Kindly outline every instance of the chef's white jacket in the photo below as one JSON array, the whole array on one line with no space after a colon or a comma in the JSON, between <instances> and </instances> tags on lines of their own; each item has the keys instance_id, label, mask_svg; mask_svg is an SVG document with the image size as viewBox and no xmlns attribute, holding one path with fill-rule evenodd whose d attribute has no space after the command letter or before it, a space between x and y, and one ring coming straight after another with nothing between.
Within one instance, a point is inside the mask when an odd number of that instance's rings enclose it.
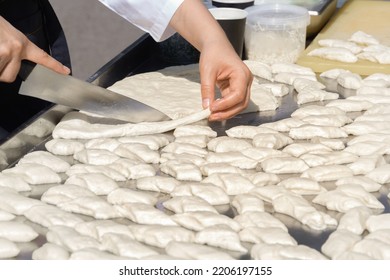
<instances>
[{"instance_id":1,"label":"chef's white jacket","mask_svg":"<svg viewBox=\"0 0 390 280\"><path fill-rule=\"evenodd\" d=\"M169 23L175 12L184 0L99 0L99 1L118 14L142 30L150 34L155 41L162 41L175 33L175 30L169 27Z\"/></svg>"}]
</instances>

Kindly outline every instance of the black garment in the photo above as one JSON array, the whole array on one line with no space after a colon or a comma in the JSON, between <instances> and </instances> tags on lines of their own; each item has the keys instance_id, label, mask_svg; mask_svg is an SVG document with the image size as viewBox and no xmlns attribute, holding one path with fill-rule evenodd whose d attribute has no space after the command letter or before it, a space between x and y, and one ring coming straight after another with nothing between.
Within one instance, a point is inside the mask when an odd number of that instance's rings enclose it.
<instances>
[{"instance_id":1,"label":"black garment","mask_svg":"<svg viewBox=\"0 0 390 280\"><path fill-rule=\"evenodd\" d=\"M22 32L34 43L55 58L70 68L70 59L67 45L64 33L58 20L48 0L0 0L0 15L13 25L16 28ZM38 114L47 110L52 104L42 100L17 94L21 84L20 77L13 83L0 83L0 127L10 132L14 131L20 126Z\"/></svg>"}]
</instances>

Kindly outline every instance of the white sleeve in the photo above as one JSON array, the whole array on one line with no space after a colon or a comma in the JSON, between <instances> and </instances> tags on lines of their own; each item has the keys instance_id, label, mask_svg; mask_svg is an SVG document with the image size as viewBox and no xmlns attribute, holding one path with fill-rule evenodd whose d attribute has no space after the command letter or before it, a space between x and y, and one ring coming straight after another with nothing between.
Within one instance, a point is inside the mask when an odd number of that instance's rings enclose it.
<instances>
[{"instance_id":1,"label":"white sleeve","mask_svg":"<svg viewBox=\"0 0 390 280\"><path fill-rule=\"evenodd\" d=\"M155 41L162 41L175 33L175 30L169 27L169 23L175 12L184 0L98 0L110 9L130 22L142 30L149 33Z\"/></svg>"}]
</instances>

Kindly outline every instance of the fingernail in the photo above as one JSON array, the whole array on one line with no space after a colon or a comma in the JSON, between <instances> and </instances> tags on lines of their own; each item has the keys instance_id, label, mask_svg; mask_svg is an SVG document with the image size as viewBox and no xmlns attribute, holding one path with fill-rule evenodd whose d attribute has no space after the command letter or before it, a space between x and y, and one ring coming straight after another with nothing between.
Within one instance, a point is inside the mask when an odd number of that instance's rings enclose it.
<instances>
[{"instance_id":1,"label":"fingernail","mask_svg":"<svg viewBox=\"0 0 390 280\"><path fill-rule=\"evenodd\" d=\"M202 100L202 105L204 109L208 108L210 104L210 100L207 98L206 98Z\"/></svg>"},{"instance_id":2,"label":"fingernail","mask_svg":"<svg viewBox=\"0 0 390 280\"><path fill-rule=\"evenodd\" d=\"M71 71L70 68L66 67L68 66L63 65L64 72L65 71L68 75Z\"/></svg>"}]
</instances>

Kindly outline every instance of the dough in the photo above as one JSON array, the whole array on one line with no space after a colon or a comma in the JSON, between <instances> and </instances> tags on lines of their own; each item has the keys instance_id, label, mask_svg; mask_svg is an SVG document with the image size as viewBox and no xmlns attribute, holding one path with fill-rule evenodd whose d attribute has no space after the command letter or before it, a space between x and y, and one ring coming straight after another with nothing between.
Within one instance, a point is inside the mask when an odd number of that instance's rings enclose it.
<instances>
[{"instance_id":1,"label":"dough","mask_svg":"<svg viewBox=\"0 0 390 280\"><path fill-rule=\"evenodd\" d=\"M304 161L298 158L292 157L281 157L279 158L272 158L266 159L261 162L261 166L263 170L267 173L281 174L300 173L301 173L308 169L309 167Z\"/></svg>"},{"instance_id":2,"label":"dough","mask_svg":"<svg viewBox=\"0 0 390 280\"><path fill-rule=\"evenodd\" d=\"M375 94L367 94L363 95L359 95L349 96L348 99L351 100L363 101L367 101L373 104L379 104L377 105L384 104L389 104L390 102L390 97L389 95Z\"/></svg>"},{"instance_id":3,"label":"dough","mask_svg":"<svg viewBox=\"0 0 390 280\"><path fill-rule=\"evenodd\" d=\"M109 138L98 138L89 140L85 143L85 147L86 149L97 150L107 150L112 152L122 143L117 140L119 139Z\"/></svg>"},{"instance_id":4,"label":"dough","mask_svg":"<svg viewBox=\"0 0 390 280\"><path fill-rule=\"evenodd\" d=\"M386 133L390 132L390 123L385 121L375 121L377 122L369 121L357 121L343 127L343 128L348 134L355 135L362 135L369 134Z\"/></svg>"},{"instance_id":5,"label":"dough","mask_svg":"<svg viewBox=\"0 0 390 280\"><path fill-rule=\"evenodd\" d=\"M288 145L293 143L293 140L289 137L281 133L262 133L254 136L252 142L254 147L280 149ZM239 150L243 150L245 149L241 149Z\"/></svg>"},{"instance_id":6,"label":"dough","mask_svg":"<svg viewBox=\"0 0 390 280\"><path fill-rule=\"evenodd\" d=\"M363 115L356 117L354 121L375 121L390 121L390 114L377 114L379 115L374 114L364 115L363 113Z\"/></svg>"},{"instance_id":7,"label":"dough","mask_svg":"<svg viewBox=\"0 0 390 280\"><path fill-rule=\"evenodd\" d=\"M2 210L0 210L0 221L9 221L13 220L16 216L6 211Z\"/></svg>"},{"instance_id":8,"label":"dough","mask_svg":"<svg viewBox=\"0 0 390 280\"><path fill-rule=\"evenodd\" d=\"M191 144L194 145L198 146L201 148L206 148L208 143L210 139L208 136L204 135L192 135L188 136L182 136L176 137L174 141L177 143Z\"/></svg>"},{"instance_id":9,"label":"dough","mask_svg":"<svg viewBox=\"0 0 390 280\"><path fill-rule=\"evenodd\" d=\"M282 73L293 73L302 75L306 75L315 76L315 74L313 70L311 68L302 66L297 64L291 63L284 63L280 62L282 63L274 63L271 65L271 69L273 74Z\"/></svg>"},{"instance_id":10,"label":"dough","mask_svg":"<svg viewBox=\"0 0 390 280\"><path fill-rule=\"evenodd\" d=\"M150 149L147 145L135 143L125 143L127 144L122 144L114 150L114 153L118 155L119 156L126 158L128 153L135 155L139 158L145 163L147 163L154 164L159 163L160 157L160 153L157 151Z\"/></svg>"},{"instance_id":11,"label":"dough","mask_svg":"<svg viewBox=\"0 0 390 280\"><path fill-rule=\"evenodd\" d=\"M272 81L273 79L272 69L271 68L268 64L260 62L261 61L251 60L244 60L243 62L246 64L251 71L254 76L267 80Z\"/></svg>"},{"instance_id":12,"label":"dough","mask_svg":"<svg viewBox=\"0 0 390 280\"><path fill-rule=\"evenodd\" d=\"M70 164L62 159L46 151L35 151L28 153L21 158L18 163L19 164L26 164L30 163L34 164L34 163L43 165L53 170L53 171L58 173L65 172L70 168Z\"/></svg>"},{"instance_id":13,"label":"dough","mask_svg":"<svg viewBox=\"0 0 390 280\"><path fill-rule=\"evenodd\" d=\"M160 151L163 153L174 153L181 154L183 153L195 155L203 157L207 155L207 150L192 144L188 144L182 143L172 142L166 146Z\"/></svg>"},{"instance_id":14,"label":"dough","mask_svg":"<svg viewBox=\"0 0 390 280\"><path fill-rule=\"evenodd\" d=\"M207 156L206 157L206 161L209 163L227 163L233 166L237 167L241 169L255 169L258 164L259 163L255 160L243 155L241 152L221 152L219 153L209 152Z\"/></svg>"},{"instance_id":15,"label":"dough","mask_svg":"<svg viewBox=\"0 0 390 280\"><path fill-rule=\"evenodd\" d=\"M344 48L350 50L353 54L357 54L361 52L362 51L362 47L358 46L357 44L351 41L349 41L338 39L322 39L318 41L318 44L322 47L329 47Z\"/></svg>"},{"instance_id":16,"label":"dough","mask_svg":"<svg viewBox=\"0 0 390 280\"><path fill-rule=\"evenodd\" d=\"M30 226L24 223L16 221L0 221L0 238L5 238L11 241L16 242L29 242L37 238L38 237L38 233Z\"/></svg>"},{"instance_id":17,"label":"dough","mask_svg":"<svg viewBox=\"0 0 390 280\"><path fill-rule=\"evenodd\" d=\"M288 157L291 155L289 154L276 149L268 148L253 147L253 148L246 149L242 151L242 154L247 157L255 161L256 161L256 166L252 167L254 168L257 166L257 162L260 162L268 158L273 157Z\"/></svg>"},{"instance_id":18,"label":"dough","mask_svg":"<svg viewBox=\"0 0 390 280\"><path fill-rule=\"evenodd\" d=\"M61 139L52 139L45 143L45 148L50 152L55 155L64 156L72 155L84 149L84 144L78 141L73 140Z\"/></svg>"},{"instance_id":19,"label":"dough","mask_svg":"<svg viewBox=\"0 0 390 280\"><path fill-rule=\"evenodd\" d=\"M237 167L231 165L227 163L206 163L208 164L203 164L200 168L202 173L204 177L210 176L214 174L225 173L239 173L243 172Z\"/></svg>"},{"instance_id":20,"label":"dough","mask_svg":"<svg viewBox=\"0 0 390 280\"><path fill-rule=\"evenodd\" d=\"M154 150L158 150L163 147L167 145L171 142L172 142L174 137L170 135L166 134L154 134L152 135L147 135L133 136L123 137L117 138L119 142L124 143L138 143L146 145L151 149Z\"/></svg>"},{"instance_id":21,"label":"dough","mask_svg":"<svg viewBox=\"0 0 390 280\"><path fill-rule=\"evenodd\" d=\"M343 69L338 68L334 68L321 73L320 76L321 78L336 79L342 74L351 73L351 71Z\"/></svg>"},{"instance_id":22,"label":"dough","mask_svg":"<svg viewBox=\"0 0 390 280\"><path fill-rule=\"evenodd\" d=\"M286 84L289 85L293 85L293 84L296 79L300 79L302 78L314 81L317 81L316 76L314 75L299 74L295 73L283 72L281 72L274 75L274 81L280 83Z\"/></svg>"},{"instance_id":23,"label":"dough","mask_svg":"<svg viewBox=\"0 0 390 280\"><path fill-rule=\"evenodd\" d=\"M350 145L347 146L344 150L344 151L355 154L359 156L374 156L387 154L390 149L389 143L385 143L377 141L364 141L366 142L361 142Z\"/></svg>"},{"instance_id":24,"label":"dough","mask_svg":"<svg viewBox=\"0 0 390 280\"><path fill-rule=\"evenodd\" d=\"M255 106L257 111L272 111L277 109L280 105L280 103L278 99L267 89L256 83L252 83L251 92L251 100L254 104L253 105L254 108ZM248 106L246 110L243 111L243 113L254 111L254 109L250 108L253 106Z\"/></svg>"},{"instance_id":25,"label":"dough","mask_svg":"<svg viewBox=\"0 0 390 280\"><path fill-rule=\"evenodd\" d=\"M356 243L352 249L352 251L359 253L365 254L375 260L389 260L390 258L390 245L378 240L374 239L370 239L364 238L364 239Z\"/></svg>"},{"instance_id":26,"label":"dough","mask_svg":"<svg viewBox=\"0 0 390 280\"><path fill-rule=\"evenodd\" d=\"M290 137L294 139L310 139L317 136L328 138L346 138L348 135L343 129L338 127L332 126L322 126L306 124L296 128L291 128L289 134Z\"/></svg>"},{"instance_id":27,"label":"dough","mask_svg":"<svg viewBox=\"0 0 390 280\"><path fill-rule=\"evenodd\" d=\"M315 115L311 116L303 117L302 121L312 125L325 126L330 126L341 127L345 125L353 122L353 120L346 115Z\"/></svg>"},{"instance_id":28,"label":"dough","mask_svg":"<svg viewBox=\"0 0 390 280\"><path fill-rule=\"evenodd\" d=\"M375 169L367 173L366 176L376 182L380 184L386 184L390 182L390 164L385 164L375 168Z\"/></svg>"},{"instance_id":29,"label":"dough","mask_svg":"<svg viewBox=\"0 0 390 280\"><path fill-rule=\"evenodd\" d=\"M154 166L150 164L134 162L134 161L123 158L122 158L113 163L113 164L109 165L112 169L120 171L127 179L137 179L145 177L155 176L157 172Z\"/></svg>"},{"instance_id":30,"label":"dough","mask_svg":"<svg viewBox=\"0 0 390 280\"><path fill-rule=\"evenodd\" d=\"M195 237L195 233L193 231L177 226L171 226L149 225L135 225L129 225L129 227L132 232L137 240L146 244L149 245L161 248L165 248L171 241L184 242L194 242Z\"/></svg>"},{"instance_id":31,"label":"dough","mask_svg":"<svg viewBox=\"0 0 390 280\"><path fill-rule=\"evenodd\" d=\"M363 233L366 229L366 223L367 219L371 216L372 212L368 207L364 206L360 207L356 207L349 210L340 218L339 223L337 230L341 230L348 231L357 235L362 235Z\"/></svg>"},{"instance_id":32,"label":"dough","mask_svg":"<svg viewBox=\"0 0 390 280\"><path fill-rule=\"evenodd\" d=\"M309 141L312 143L321 144L326 146L332 149L333 150L343 150L345 147L345 145L342 139L333 139L321 137L316 136Z\"/></svg>"},{"instance_id":33,"label":"dough","mask_svg":"<svg viewBox=\"0 0 390 280\"><path fill-rule=\"evenodd\" d=\"M287 146L283 149L283 152L285 152L295 157L299 157L307 153L318 153L320 154L328 152L332 152L332 150L328 147L322 144L316 143L304 142L300 142L298 143L294 143Z\"/></svg>"},{"instance_id":34,"label":"dough","mask_svg":"<svg viewBox=\"0 0 390 280\"><path fill-rule=\"evenodd\" d=\"M120 158L119 156L107 150L95 149L85 149L79 152L78 152L73 155L74 159L81 163L93 165L107 165L111 164Z\"/></svg>"},{"instance_id":35,"label":"dough","mask_svg":"<svg viewBox=\"0 0 390 280\"><path fill-rule=\"evenodd\" d=\"M208 150L215 152L238 152L244 149L252 147L251 143L243 139L237 139L232 137L226 136L222 136L210 140L207 146Z\"/></svg>"},{"instance_id":36,"label":"dough","mask_svg":"<svg viewBox=\"0 0 390 280\"><path fill-rule=\"evenodd\" d=\"M87 188L97 195L106 195L119 187L116 181L107 176L103 174L94 173L79 174L71 176L65 181L65 185L66 184L76 185Z\"/></svg>"},{"instance_id":37,"label":"dough","mask_svg":"<svg viewBox=\"0 0 390 280\"><path fill-rule=\"evenodd\" d=\"M31 208L35 206L44 205L42 202L36 199L30 198L20 194L10 189L3 191L0 188L0 209L15 215L22 215Z\"/></svg>"},{"instance_id":38,"label":"dough","mask_svg":"<svg viewBox=\"0 0 390 280\"><path fill-rule=\"evenodd\" d=\"M177 180L184 181L198 181L198 182L202 180L202 174L199 168L194 164L186 162L182 162L177 160L170 160L166 162L161 164L160 165L160 171L177 179Z\"/></svg>"},{"instance_id":39,"label":"dough","mask_svg":"<svg viewBox=\"0 0 390 280\"><path fill-rule=\"evenodd\" d=\"M390 234L390 229L382 229L384 230L379 230L372 232L365 236L366 239L374 239L385 243L389 245L390 245L390 238L389 232Z\"/></svg>"},{"instance_id":40,"label":"dough","mask_svg":"<svg viewBox=\"0 0 390 280\"><path fill-rule=\"evenodd\" d=\"M293 245L297 245L297 241L287 232L279 228L272 228L248 227L240 231L239 235L242 242L247 242L257 244L263 243L268 244L274 244Z\"/></svg>"},{"instance_id":41,"label":"dough","mask_svg":"<svg viewBox=\"0 0 390 280\"><path fill-rule=\"evenodd\" d=\"M378 166L382 165L384 160L383 156L379 155L375 155L373 156L363 156L359 157L359 159L353 163L347 165L353 172L354 175L364 175L373 170Z\"/></svg>"},{"instance_id":42,"label":"dough","mask_svg":"<svg viewBox=\"0 0 390 280\"><path fill-rule=\"evenodd\" d=\"M124 235L132 239L136 239L133 234L127 225L122 224L115 222L111 220L90 220L92 221L83 222L79 223L74 227L77 232L83 235L89 236L97 240L101 241L103 236L108 233L113 233L117 234Z\"/></svg>"},{"instance_id":43,"label":"dough","mask_svg":"<svg viewBox=\"0 0 390 280\"><path fill-rule=\"evenodd\" d=\"M289 232L286 226L278 219L269 213L267 212L259 212L255 211L257 212L246 212L241 214L234 217L234 221L238 222L243 229L246 228L250 227L269 228L278 228L285 231L285 232Z\"/></svg>"},{"instance_id":44,"label":"dough","mask_svg":"<svg viewBox=\"0 0 390 280\"><path fill-rule=\"evenodd\" d=\"M364 111L372 107L373 105L372 103L367 101L361 100L341 99L337 99L339 100L334 100L325 105L327 107L335 107L340 109L347 113L348 112L359 112Z\"/></svg>"},{"instance_id":45,"label":"dough","mask_svg":"<svg viewBox=\"0 0 390 280\"><path fill-rule=\"evenodd\" d=\"M175 258L181 259L198 260L233 260L234 258L227 253L210 246L205 246L207 245L186 242L182 242L170 241L165 249L167 254Z\"/></svg>"},{"instance_id":46,"label":"dough","mask_svg":"<svg viewBox=\"0 0 390 280\"><path fill-rule=\"evenodd\" d=\"M312 179L307 178L295 177L290 177L288 178L283 180L279 183L276 185L282 187L290 191L299 195L309 195L318 194L327 190L316 181Z\"/></svg>"},{"instance_id":47,"label":"dough","mask_svg":"<svg viewBox=\"0 0 390 280\"><path fill-rule=\"evenodd\" d=\"M305 245L293 245L271 244L255 244L252 248L250 254L253 259L258 260L326 260L326 257L316 250L309 247Z\"/></svg>"},{"instance_id":48,"label":"dough","mask_svg":"<svg viewBox=\"0 0 390 280\"><path fill-rule=\"evenodd\" d=\"M218 213L216 209L205 200L199 197L195 196L177 196L169 199L163 202L162 205L167 209L175 213L181 213L201 211L207 211L215 213Z\"/></svg>"},{"instance_id":49,"label":"dough","mask_svg":"<svg viewBox=\"0 0 390 280\"><path fill-rule=\"evenodd\" d=\"M249 251L240 243L240 239L238 233L230 228L229 226L225 225L214 225L205 228L202 230L196 233L195 238L195 242L200 244L204 244L229 250L236 251L243 253L247 253Z\"/></svg>"},{"instance_id":50,"label":"dough","mask_svg":"<svg viewBox=\"0 0 390 280\"><path fill-rule=\"evenodd\" d=\"M171 193L175 188L181 184L179 181L174 178L170 177L162 176L155 176L151 177L148 177L140 178L136 180L136 185L137 189L141 190L159 192L167 193Z\"/></svg>"},{"instance_id":51,"label":"dough","mask_svg":"<svg viewBox=\"0 0 390 280\"><path fill-rule=\"evenodd\" d=\"M173 160L182 162L186 162L194 164L199 167L201 167L206 164L206 161L204 157L199 156L191 154L185 153L180 154L172 153L161 153L160 159L160 163L164 163L170 160Z\"/></svg>"},{"instance_id":52,"label":"dough","mask_svg":"<svg viewBox=\"0 0 390 280\"><path fill-rule=\"evenodd\" d=\"M306 123L301 120L296 118L286 118L274 122L266 123L261 124L259 127L264 128L268 128L281 132L289 132L291 128L296 127L298 127Z\"/></svg>"},{"instance_id":53,"label":"dough","mask_svg":"<svg viewBox=\"0 0 390 280\"><path fill-rule=\"evenodd\" d=\"M214 138L217 137L217 133L208 126L192 124L190 125L185 125L177 127L174 131L173 134L175 137L188 136L198 135L202 135L206 136L210 138Z\"/></svg>"},{"instance_id":54,"label":"dough","mask_svg":"<svg viewBox=\"0 0 390 280\"><path fill-rule=\"evenodd\" d=\"M158 200L156 196L152 194L146 193L148 192L139 191L128 188L117 188L110 192L107 196L107 201L112 204L138 203L143 203L151 205L155 205L156 204Z\"/></svg>"},{"instance_id":55,"label":"dough","mask_svg":"<svg viewBox=\"0 0 390 280\"><path fill-rule=\"evenodd\" d=\"M354 245L362 239L360 235L353 233L349 231L343 230L338 229L332 233L321 247L321 252L330 258L335 259L341 254L352 249Z\"/></svg>"},{"instance_id":56,"label":"dough","mask_svg":"<svg viewBox=\"0 0 390 280\"><path fill-rule=\"evenodd\" d=\"M379 41L373 36L362 31L357 31L351 35L348 40L348 41L358 43L356 44L369 45L378 45L379 43Z\"/></svg>"},{"instance_id":57,"label":"dough","mask_svg":"<svg viewBox=\"0 0 390 280\"><path fill-rule=\"evenodd\" d=\"M69 177L75 175L79 174L92 173L100 173L105 175L111 178L116 181L123 182L121 181L126 181L126 176L123 175L109 166L102 166L86 164L75 164L71 166L71 167L66 173Z\"/></svg>"},{"instance_id":58,"label":"dough","mask_svg":"<svg viewBox=\"0 0 390 280\"><path fill-rule=\"evenodd\" d=\"M4 187L12 189L18 192L30 191L32 189L31 187L24 179L17 176L11 175L13 174L8 174L0 173L0 187Z\"/></svg>"},{"instance_id":59,"label":"dough","mask_svg":"<svg viewBox=\"0 0 390 280\"><path fill-rule=\"evenodd\" d=\"M264 202L256 196L251 194L240 194L238 195L237 195L232 199L231 204L235 209L238 214L242 214L246 212L253 212L257 211L260 212L264 212Z\"/></svg>"},{"instance_id":60,"label":"dough","mask_svg":"<svg viewBox=\"0 0 390 280\"><path fill-rule=\"evenodd\" d=\"M282 97L288 94L289 92L290 91L288 86L284 84L272 83L262 83L264 84L259 84L260 88L263 88L269 91L273 96L278 97Z\"/></svg>"},{"instance_id":61,"label":"dough","mask_svg":"<svg viewBox=\"0 0 390 280\"><path fill-rule=\"evenodd\" d=\"M388 96L390 95L390 88L386 87L379 87L367 86L365 85L356 90L356 95L369 95L374 94Z\"/></svg>"},{"instance_id":62,"label":"dough","mask_svg":"<svg viewBox=\"0 0 390 280\"><path fill-rule=\"evenodd\" d=\"M338 165L352 163L358 160L359 156L353 153L347 152L349 151L343 150L345 151L336 151L313 154L311 153L306 153L301 156L300 155L300 159L304 160L306 164L310 167L313 167L323 165L333 165L340 164Z\"/></svg>"},{"instance_id":63,"label":"dough","mask_svg":"<svg viewBox=\"0 0 390 280\"><path fill-rule=\"evenodd\" d=\"M349 49L337 47L319 47L321 48L316 48L312 50L308 53L308 57L309 56L317 57L329 60L344 62L349 63L356 63L358 60L357 56L350 51Z\"/></svg>"},{"instance_id":64,"label":"dough","mask_svg":"<svg viewBox=\"0 0 390 280\"><path fill-rule=\"evenodd\" d=\"M136 223L141 224L163 225L168 226L175 226L177 225L172 218L160 210L156 208L152 205L143 203L135 202L137 203L128 203L119 205L115 205L115 209L123 216Z\"/></svg>"},{"instance_id":65,"label":"dough","mask_svg":"<svg viewBox=\"0 0 390 280\"><path fill-rule=\"evenodd\" d=\"M17 245L13 242L9 240L4 238L0 238L0 259L7 259L15 257L20 254L20 250Z\"/></svg>"},{"instance_id":66,"label":"dough","mask_svg":"<svg viewBox=\"0 0 390 280\"><path fill-rule=\"evenodd\" d=\"M85 248L71 253L69 260L101 260L105 261L110 260L127 260L130 258L120 257L112 254L105 251L103 251L93 248Z\"/></svg>"},{"instance_id":67,"label":"dough","mask_svg":"<svg viewBox=\"0 0 390 280\"><path fill-rule=\"evenodd\" d=\"M223 189L226 194L231 195L236 195L246 193L252 189L256 187L250 180L243 176L239 174L231 173L220 173L218 174L214 174L206 178L201 182L206 183L211 183Z\"/></svg>"},{"instance_id":68,"label":"dough","mask_svg":"<svg viewBox=\"0 0 390 280\"><path fill-rule=\"evenodd\" d=\"M255 172L257 173L250 174L246 176L249 180L250 179L253 184L257 187L262 187L264 186L277 184L282 180L276 174L261 172Z\"/></svg>"},{"instance_id":69,"label":"dough","mask_svg":"<svg viewBox=\"0 0 390 280\"><path fill-rule=\"evenodd\" d=\"M320 82L316 81L314 81L302 78L298 78L297 80L296 78L293 84L294 89L299 93L304 91L321 90L326 89L326 86Z\"/></svg>"},{"instance_id":70,"label":"dough","mask_svg":"<svg viewBox=\"0 0 390 280\"><path fill-rule=\"evenodd\" d=\"M319 182L330 181L337 180L341 178L354 176L353 175L352 170L346 166L344 165L325 165L321 166L313 167L304 171L301 175L302 178L309 178L315 180Z\"/></svg>"},{"instance_id":71,"label":"dough","mask_svg":"<svg viewBox=\"0 0 390 280\"><path fill-rule=\"evenodd\" d=\"M70 256L69 252L64 248L63 247L56 244L50 243L45 243L40 247L36 249L32 252L32 259L35 260L68 260Z\"/></svg>"},{"instance_id":72,"label":"dough","mask_svg":"<svg viewBox=\"0 0 390 280\"><path fill-rule=\"evenodd\" d=\"M291 117L300 119L301 120L305 117L313 115L345 115L344 111L338 108L333 107L329 107L318 105L310 105L303 107L299 108L292 113Z\"/></svg>"},{"instance_id":73,"label":"dough","mask_svg":"<svg viewBox=\"0 0 390 280\"><path fill-rule=\"evenodd\" d=\"M11 168L3 170L3 174L8 174L18 176L24 180L28 183L34 185L44 184L61 183L61 177L54 171L50 168L46 166L40 164L34 163L23 163Z\"/></svg>"},{"instance_id":74,"label":"dough","mask_svg":"<svg viewBox=\"0 0 390 280\"><path fill-rule=\"evenodd\" d=\"M258 197L264 201L270 203L272 203L273 200L282 195L286 195L290 192L281 186L269 185L270 186L266 186L253 189L250 193Z\"/></svg>"},{"instance_id":75,"label":"dough","mask_svg":"<svg viewBox=\"0 0 390 280\"><path fill-rule=\"evenodd\" d=\"M386 229L390 229L390 213L383 213L385 214L375 215L371 215L366 221L366 227L369 232L374 232L380 230Z\"/></svg>"},{"instance_id":76,"label":"dough","mask_svg":"<svg viewBox=\"0 0 390 280\"><path fill-rule=\"evenodd\" d=\"M303 90L297 94L297 104L301 105L304 104L312 102L318 102L323 101L334 100L339 98L339 94L337 93L330 92L323 90L318 90L307 89Z\"/></svg>"}]
</instances>

